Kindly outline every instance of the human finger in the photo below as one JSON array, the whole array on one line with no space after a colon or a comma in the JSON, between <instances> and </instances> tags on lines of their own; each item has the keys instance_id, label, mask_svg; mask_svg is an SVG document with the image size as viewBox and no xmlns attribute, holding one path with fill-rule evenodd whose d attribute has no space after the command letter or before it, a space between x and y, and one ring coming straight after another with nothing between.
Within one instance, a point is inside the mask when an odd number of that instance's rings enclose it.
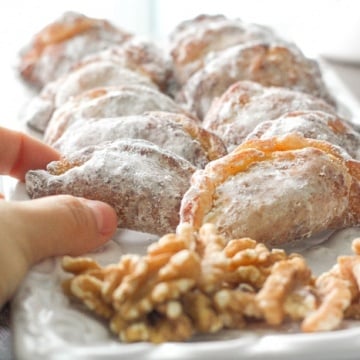
<instances>
[{"instance_id":1,"label":"human finger","mask_svg":"<svg viewBox=\"0 0 360 360\"><path fill-rule=\"evenodd\" d=\"M56 150L38 140L20 132L0 127L0 175L9 175L17 178L23 182L27 171L31 169L36 169L43 168L51 161L59 159L60 155Z\"/></svg>"},{"instance_id":2,"label":"human finger","mask_svg":"<svg viewBox=\"0 0 360 360\"><path fill-rule=\"evenodd\" d=\"M77 198L66 196L57 196L22 202L9 202L5 200L0 201L0 231L1 235L0 244L0 307L11 298L28 270L33 264L47 257L66 254L77 255L92 250L101 245L114 234L117 224L117 220L115 212L110 206L104 203Z\"/></svg>"},{"instance_id":3,"label":"human finger","mask_svg":"<svg viewBox=\"0 0 360 360\"><path fill-rule=\"evenodd\" d=\"M115 233L117 226L117 217L114 209L107 204L97 201L88 200L67 195L58 195L24 202L14 202L0 201L0 208L1 217L0 228L2 233L12 234L13 239L17 240L29 263L32 264L47 257L62 255L78 255L93 250L106 242Z\"/></svg>"}]
</instances>

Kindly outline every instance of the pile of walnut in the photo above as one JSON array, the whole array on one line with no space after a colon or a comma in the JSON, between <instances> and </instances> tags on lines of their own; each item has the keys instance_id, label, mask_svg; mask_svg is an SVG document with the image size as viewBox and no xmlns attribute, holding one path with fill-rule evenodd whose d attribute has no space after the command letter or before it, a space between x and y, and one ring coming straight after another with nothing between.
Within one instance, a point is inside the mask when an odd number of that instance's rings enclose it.
<instances>
[{"instance_id":1,"label":"pile of walnut","mask_svg":"<svg viewBox=\"0 0 360 360\"><path fill-rule=\"evenodd\" d=\"M187 223L178 227L176 234L165 235L157 242L150 245L145 256L127 254L121 257L119 263L102 267L90 258L78 258L64 257L63 269L75 275L63 283L66 294L81 301L93 312L108 321L111 329L124 342L148 341L156 343L168 341L183 341L198 333L215 333L222 329L234 329L243 328L252 322L278 325L288 321L301 322L301 329L306 332L323 331L336 329L345 317L358 318L360 313L360 238L353 241L354 256L341 256L331 270L315 278L303 257L297 254L287 255L283 250L275 249L270 250L260 243L248 238L237 239L227 242L217 233L213 225L205 224L197 234Z\"/></svg>"}]
</instances>

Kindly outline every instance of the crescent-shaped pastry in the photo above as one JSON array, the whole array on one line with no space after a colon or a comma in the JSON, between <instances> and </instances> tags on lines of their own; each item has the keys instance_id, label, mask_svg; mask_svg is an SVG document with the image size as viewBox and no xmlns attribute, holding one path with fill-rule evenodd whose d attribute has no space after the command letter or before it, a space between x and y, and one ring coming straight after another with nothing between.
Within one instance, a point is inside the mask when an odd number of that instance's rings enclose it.
<instances>
[{"instance_id":1,"label":"crescent-shaped pastry","mask_svg":"<svg viewBox=\"0 0 360 360\"><path fill-rule=\"evenodd\" d=\"M115 117L131 115L137 115L147 111L162 111L180 113L185 113L181 106L174 102L171 98L160 92L145 86L135 85L123 85L125 86L106 87L102 87L89 90L70 100L57 109L51 118L44 135L44 141L51 145L58 139L69 125L76 121L80 120L97 119L109 117Z\"/></svg>"},{"instance_id":2,"label":"crescent-shaped pastry","mask_svg":"<svg viewBox=\"0 0 360 360\"><path fill-rule=\"evenodd\" d=\"M148 86L157 89L157 86L147 77L136 72L123 67L113 62L105 60L87 63L80 67L60 77L56 80L45 85L37 97L36 95L28 104L21 115L22 121L32 128L40 132L44 132L55 110L71 99L84 92L95 88L107 86L136 85Z\"/></svg>"},{"instance_id":3,"label":"crescent-shaped pastry","mask_svg":"<svg viewBox=\"0 0 360 360\"><path fill-rule=\"evenodd\" d=\"M283 137L249 141L241 145L227 156L209 163L204 170L197 170L192 177L191 186L184 196L180 211L181 223L191 223L197 230L205 223L214 223L221 233L229 239L235 238L250 237L271 246L279 246L305 240L311 236L322 232L360 224L360 163L343 154L328 142L304 138L294 133Z\"/></svg>"},{"instance_id":4,"label":"crescent-shaped pastry","mask_svg":"<svg viewBox=\"0 0 360 360\"><path fill-rule=\"evenodd\" d=\"M230 151L243 142L247 135L259 124L264 121L275 119L288 112L295 111L318 110L326 112L330 114L336 114L336 109L324 100L306 93L301 92L282 87L267 86L263 86L259 83L244 80L235 83L228 88L219 98L214 99L203 121L203 126L221 137L228 149Z\"/></svg>"},{"instance_id":5,"label":"crescent-shaped pastry","mask_svg":"<svg viewBox=\"0 0 360 360\"><path fill-rule=\"evenodd\" d=\"M70 70L73 65L86 55L96 52L115 44L120 44L133 35L116 27L106 20L91 18L75 12L66 12L59 18L45 27L35 35L30 44L21 51L20 57L19 70L20 74L25 81L40 88L47 83L56 79Z\"/></svg>"},{"instance_id":6,"label":"crescent-shaped pastry","mask_svg":"<svg viewBox=\"0 0 360 360\"><path fill-rule=\"evenodd\" d=\"M120 227L143 232L161 235L174 231L179 221L179 210L182 197L189 185L190 177L195 169L188 161L147 141L132 139L126 139L91 147L85 148L61 160L50 163L46 170L31 170L26 175L26 189L30 196L34 198L57 194L68 194L106 202L114 207L118 215Z\"/></svg>"},{"instance_id":7,"label":"crescent-shaped pastry","mask_svg":"<svg viewBox=\"0 0 360 360\"><path fill-rule=\"evenodd\" d=\"M275 86L284 87L311 94L324 99L331 104L335 104L325 85L318 63L305 57L294 45L288 46L283 44L257 43L236 45L218 53L216 57L210 61L200 70L193 75L185 84L178 95L178 101L184 104L187 109L203 119L214 99L220 96L234 83L241 80L248 80L258 82L265 86Z\"/></svg>"},{"instance_id":8,"label":"crescent-shaped pastry","mask_svg":"<svg viewBox=\"0 0 360 360\"><path fill-rule=\"evenodd\" d=\"M103 50L85 56L75 67L82 66L91 62L96 62L105 60L113 62L122 67L130 69L147 77L158 86L161 91L165 92L168 86L168 83L172 76L172 66L170 58L165 52L163 48L159 47L156 43L141 38L137 36L134 36L122 43L110 46Z\"/></svg>"},{"instance_id":9,"label":"crescent-shaped pastry","mask_svg":"<svg viewBox=\"0 0 360 360\"><path fill-rule=\"evenodd\" d=\"M174 66L174 74L176 79L180 84L184 84L190 77L194 73L203 67L209 56L213 57L218 52L234 45L255 41L272 41L279 38L270 28L250 23L246 23L239 19L230 19L222 15L214 15L202 14L192 19L186 20L177 25L169 37L170 53L172 57Z\"/></svg>"},{"instance_id":10,"label":"crescent-shaped pastry","mask_svg":"<svg viewBox=\"0 0 360 360\"><path fill-rule=\"evenodd\" d=\"M198 168L203 168L209 161L214 160L225 155L227 152L224 144L216 135L204 129L192 119L183 114L178 113L156 112L149 112L141 115L137 115L114 118L107 118L99 120L83 122L78 121L71 125L58 140L54 143L53 147L63 154L70 154L90 145L96 145L108 141L113 141L123 138L143 139L151 142L184 158Z\"/></svg>"},{"instance_id":11,"label":"crescent-shaped pastry","mask_svg":"<svg viewBox=\"0 0 360 360\"><path fill-rule=\"evenodd\" d=\"M247 136L246 140L261 139L269 139L273 137L280 137L290 133L296 133L302 135L303 137L327 141L334 145L339 146L355 159L360 160L360 134L346 122L342 120L339 116L321 111L299 111L288 113L274 120L264 122L260 124Z\"/></svg>"}]
</instances>

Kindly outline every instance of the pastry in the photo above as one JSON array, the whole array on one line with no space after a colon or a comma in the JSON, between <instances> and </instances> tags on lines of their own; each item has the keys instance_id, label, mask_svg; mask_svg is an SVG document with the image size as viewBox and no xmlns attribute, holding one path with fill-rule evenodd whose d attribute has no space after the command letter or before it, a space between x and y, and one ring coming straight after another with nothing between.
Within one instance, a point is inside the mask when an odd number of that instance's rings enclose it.
<instances>
[{"instance_id":1,"label":"pastry","mask_svg":"<svg viewBox=\"0 0 360 360\"><path fill-rule=\"evenodd\" d=\"M172 75L172 65L169 57L162 48L155 43L141 38L137 36L133 36L124 42L120 44L113 45L101 51L90 54L84 57L75 67L83 65L92 62L96 62L100 60L105 60L113 62L121 66L137 72L149 78L158 86L161 91L165 92L168 86L168 82Z\"/></svg>"},{"instance_id":2,"label":"pastry","mask_svg":"<svg viewBox=\"0 0 360 360\"><path fill-rule=\"evenodd\" d=\"M233 238L250 237L271 246L279 246L300 241L304 243L311 236L326 231L358 225L360 221L360 208L358 199L360 195L360 162L351 159L328 142L318 140L308 139L296 134L290 134L283 137L260 140L252 140L245 142L228 155L209 163L204 170L197 170L192 177L191 184L182 201L180 212L181 223L188 222L198 229L205 223L213 223L221 233L229 239Z\"/></svg>"},{"instance_id":3,"label":"pastry","mask_svg":"<svg viewBox=\"0 0 360 360\"><path fill-rule=\"evenodd\" d=\"M108 117L113 117L142 114L143 112L156 110L161 111L185 113L185 111L169 97L160 92L144 86L136 85L123 85L125 86L107 87L102 87L86 91L73 99L67 102L57 109L51 118L44 135L44 141L51 145L58 139L69 125L77 120L98 119Z\"/></svg>"},{"instance_id":4,"label":"pastry","mask_svg":"<svg viewBox=\"0 0 360 360\"><path fill-rule=\"evenodd\" d=\"M248 42L263 40L264 41L271 41L279 37L269 28L255 24L246 23L238 19L230 19L222 15L213 15L203 14L191 19L182 22L174 29L169 38L170 53L173 60L175 78L180 84L184 84L191 75L203 67L208 57L214 57L217 52L225 49L231 46Z\"/></svg>"},{"instance_id":5,"label":"pastry","mask_svg":"<svg viewBox=\"0 0 360 360\"><path fill-rule=\"evenodd\" d=\"M233 149L242 142L249 133L260 123L267 120L273 120L290 111L305 110L318 110L336 115L336 109L322 99L313 96L302 92L296 91L281 87L267 87L255 82L243 80L235 83L228 88L220 97L215 99L212 104L203 121L204 128L214 132L223 140L229 151Z\"/></svg>"},{"instance_id":6,"label":"pastry","mask_svg":"<svg viewBox=\"0 0 360 360\"><path fill-rule=\"evenodd\" d=\"M202 168L210 161L218 158L226 154L226 149L222 141L214 134L202 128L192 119L183 114L178 113L158 112L150 112L139 115L127 116L113 118L107 118L93 121L91 120L84 122L78 121L71 125L57 141L52 146L63 154L70 154L86 146L99 144L108 141L113 141L122 138L127 138L142 139L150 141L163 148L173 152L184 158L197 167Z\"/></svg>"},{"instance_id":7,"label":"pastry","mask_svg":"<svg viewBox=\"0 0 360 360\"><path fill-rule=\"evenodd\" d=\"M185 106L190 111L197 115L200 119L204 118L213 100L223 94L229 86L240 80L249 80L257 82L265 86L275 86L284 87L311 94L324 99L333 105L334 101L328 91L324 82L317 62L307 58L294 46L264 43L235 45L219 53L217 57L208 62L202 69L197 72L186 82L178 95L177 100Z\"/></svg>"},{"instance_id":8,"label":"pastry","mask_svg":"<svg viewBox=\"0 0 360 360\"><path fill-rule=\"evenodd\" d=\"M179 221L179 208L182 197L189 185L189 179L195 169L188 161L145 140L131 139L125 139L86 148L74 153L59 161L52 162L48 165L47 170L31 170L26 175L26 189L31 198L35 198L57 194L68 194L106 202L115 208L119 219L119 226L127 229L160 235L174 231Z\"/></svg>"},{"instance_id":9,"label":"pastry","mask_svg":"<svg viewBox=\"0 0 360 360\"><path fill-rule=\"evenodd\" d=\"M111 45L121 43L133 35L116 27L106 20L90 18L75 12L66 12L59 18L45 27L36 34L28 46L24 47L20 54L19 69L19 73L24 80L32 85L41 88L47 83L56 79L61 75L69 71L73 65L86 55L103 49Z\"/></svg>"},{"instance_id":10,"label":"pastry","mask_svg":"<svg viewBox=\"0 0 360 360\"><path fill-rule=\"evenodd\" d=\"M277 137L286 135L290 133L296 133L308 138L324 140L338 146L344 150L355 159L360 160L360 134L338 116L321 111L299 111L288 113L272 121L266 121L260 124L247 136L246 140L259 139L269 139L273 137Z\"/></svg>"},{"instance_id":11,"label":"pastry","mask_svg":"<svg viewBox=\"0 0 360 360\"><path fill-rule=\"evenodd\" d=\"M40 132L44 132L55 110L74 97L88 90L103 86L128 85L139 85L148 86L157 89L157 86L147 77L136 72L123 67L113 62L106 60L99 60L99 61L87 63L51 82L44 86L39 95L34 97L28 104L21 115L22 121L32 128Z\"/></svg>"}]
</instances>

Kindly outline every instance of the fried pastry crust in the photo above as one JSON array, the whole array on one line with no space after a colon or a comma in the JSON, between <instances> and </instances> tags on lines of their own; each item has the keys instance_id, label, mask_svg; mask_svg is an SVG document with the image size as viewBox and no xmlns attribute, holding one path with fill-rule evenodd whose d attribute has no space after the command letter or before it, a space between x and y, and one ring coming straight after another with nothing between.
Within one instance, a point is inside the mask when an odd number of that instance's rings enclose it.
<instances>
[{"instance_id":1,"label":"fried pastry crust","mask_svg":"<svg viewBox=\"0 0 360 360\"><path fill-rule=\"evenodd\" d=\"M280 137L292 133L296 133L305 137L320 140L324 140L342 149L355 159L360 160L360 135L349 123L343 120L337 115L331 114L321 111L294 111L286 114L272 121L265 121L257 126L244 140L261 139L268 139L274 137Z\"/></svg>"},{"instance_id":2,"label":"fried pastry crust","mask_svg":"<svg viewBox=\"0 0 360 360\"><path fill-rule=\"evenodd\" d=\"M169 37L170 52L173 60L175 78L180 84L184 84L193 74L204 66L209 57L214 57L216 53L229 47L239 44L256 41L269 41L279 39L277 35L269 28L255 24L246 23L238 19L230 19L222 15L213 15L203 14L191 19L181 22L173 31Z\"/></svg>"},{"instance_id":3,"label":"fried pastry crust","mask_svg":"<svg viewBox=\"0 0 360 360\"><path fill-rule=\"evenodd\" d=\"M150 79L161 91L165 92L168 86L168 83L172 76L172 65L169 57L162 48L155 43L141 38L137 36L133 36L126 40L125 42L111 46L103 50L86 56L75 66L75 68L80 67L92 62L104 61L104 60L113 62L119 66L127 68L140 74Z\"/></svg>"},{"instance_id":4,"label":"fried pastry crust","mask_svg":"<svg viewBox=\"0 0 360 360\"><path fill-rule=\"evenodd\" d=\"M202 128L197 122L183 114L178 113L158 112L149 112L141 115L120 117L116 118L107 118L94 121L90 120L86 122L78 121L71 125L57 141L52 146L63 154L70 154L90 145L95 145L100 144L106 141L113 141L122 138L126 138L143 139L151 142L184 158L198 168L203 168L209 161L214 160L223 156L227 153L225 146L219 137L212 133Z\"/></svg>"},{"instance_id":5,"label":"fried pastry crust","mask_svg":"<svg viewBox=\"0 0 360 360\"><path fill-rule=\"evenodd\" d=\"M247 236L271 246L287 244L294 241L304 241L312 235L330 229L336 229L359 224L360 218L360 207L357 201L360 189L360 163L348 157L328 142L304 138L294 133L286 136L264 140L253 140L245 142L228 155L210 163L202 170L196 171L192 177L191 186L184 196L180 211L181 222L190 222L197 230L203 223L213 223L224 236L229 239Z\"/></svg>"},{"instance_id":6,"label":"fried pastry crust","mask_svg":"<svg viewBox=\"0 0 360 360\"><path fill-rule=\"evenodd\" d=\"M314 61L307 58L294 45L288 46L284 44L266 43L252 43L233 46L219 53L217 57L208 62L204 68L195 73L185 84L178 95L178 101L184 104L188 110L197 115L200 119L204 118L213 100L221 95L234 83L241 80L248 80L257 82L265 86L274 86L283 87L311 94L324 99L332 105L334 101L329 93L323 80L318 64Z\"/></svg>"},{"instance_id":7,"label":"fried pastry crust","mask_svg":"<svg viewBox=\"0 0 360 360\"><path fill-rule=\"evenodd\" d=\"M336 115L336 109L324 100L302 92L292 90L287 88L270 86L263 86L259 83L243 80L235 83L228 88L219 98L215 98L203 121L203 126L207 129L214 132L223 139L229 151L233 150L236 146L241 144L249 133L258 125L264 121L268 121L273 120L289 112L296 111L318 110Z\"/></svg>"},{"instance_id":8,"label":"fried pastry crust","mask_svg":"<svg viewBox=\"0 0 360 360\"><path fill-rule=\"evenodd\" d=\"M39 95L34 97L28 104L21 115L22 121L32 128L40 132L44 132L51 118L56 110L70 100L86 91L99 87L129 85L138 85L150 87L154 89L158 89L156 85L148 78L134 71L124 68L113 62L105 60L98 60L100 61L87 63L51 82L44 86Z\"/></svg>"},{"instance_id":9,"label":"fried pastry crust","mask_svg":"<svg viewBox=\"0 0 360 360\"><path fill-rule=\"evenodd\" d=\"M112 44L121 43L133 35L125 31L114 26L106 20L90 18L75 12L66 12L59 18L49 24L35 35L30 44L22 50L20 55L19 72L23 79L31 84L40 88L47 83L56 79L61 75L69 71L73 65L86 55L103 49Z\"/></svg>"},{"instance_id":10,"label":"fried pastry crust","mask_svg":"<svg viewBox=\"0 0 360 360\"><path fill-rule=\"evenodd\" d=\"M26 190L32 198L58 194L68 194L106 202L115 207L119 220L119 226L138 231L162 235L175 229L179 221L179 209L182 196L189 186L190 177L195 169L188 161L145 140L131 139L124 139L92 147L85 148L68 156L62 160L53 162L48 165L47 170L30 170L26 176Z\"/></svg>"},{"instance_id":11,"label":"fried pastry crust","mask_svg":"<svg viewBox=\"0 0 360 360\"><path fill-rule=\"evenodd\" d=\"M137 115L147 111L162 111L180 113L186 113L181 106L175 103L171 98L160 92L145 86L135 85L122 85L124 86L105 87L101 87L89 90L83 93L59 107L52 117L46 129L44 136L44 141L51 145L60 137L69 125L76 121L81 120L96 119L132 115Z\"/></svg>"}]
</instances>

